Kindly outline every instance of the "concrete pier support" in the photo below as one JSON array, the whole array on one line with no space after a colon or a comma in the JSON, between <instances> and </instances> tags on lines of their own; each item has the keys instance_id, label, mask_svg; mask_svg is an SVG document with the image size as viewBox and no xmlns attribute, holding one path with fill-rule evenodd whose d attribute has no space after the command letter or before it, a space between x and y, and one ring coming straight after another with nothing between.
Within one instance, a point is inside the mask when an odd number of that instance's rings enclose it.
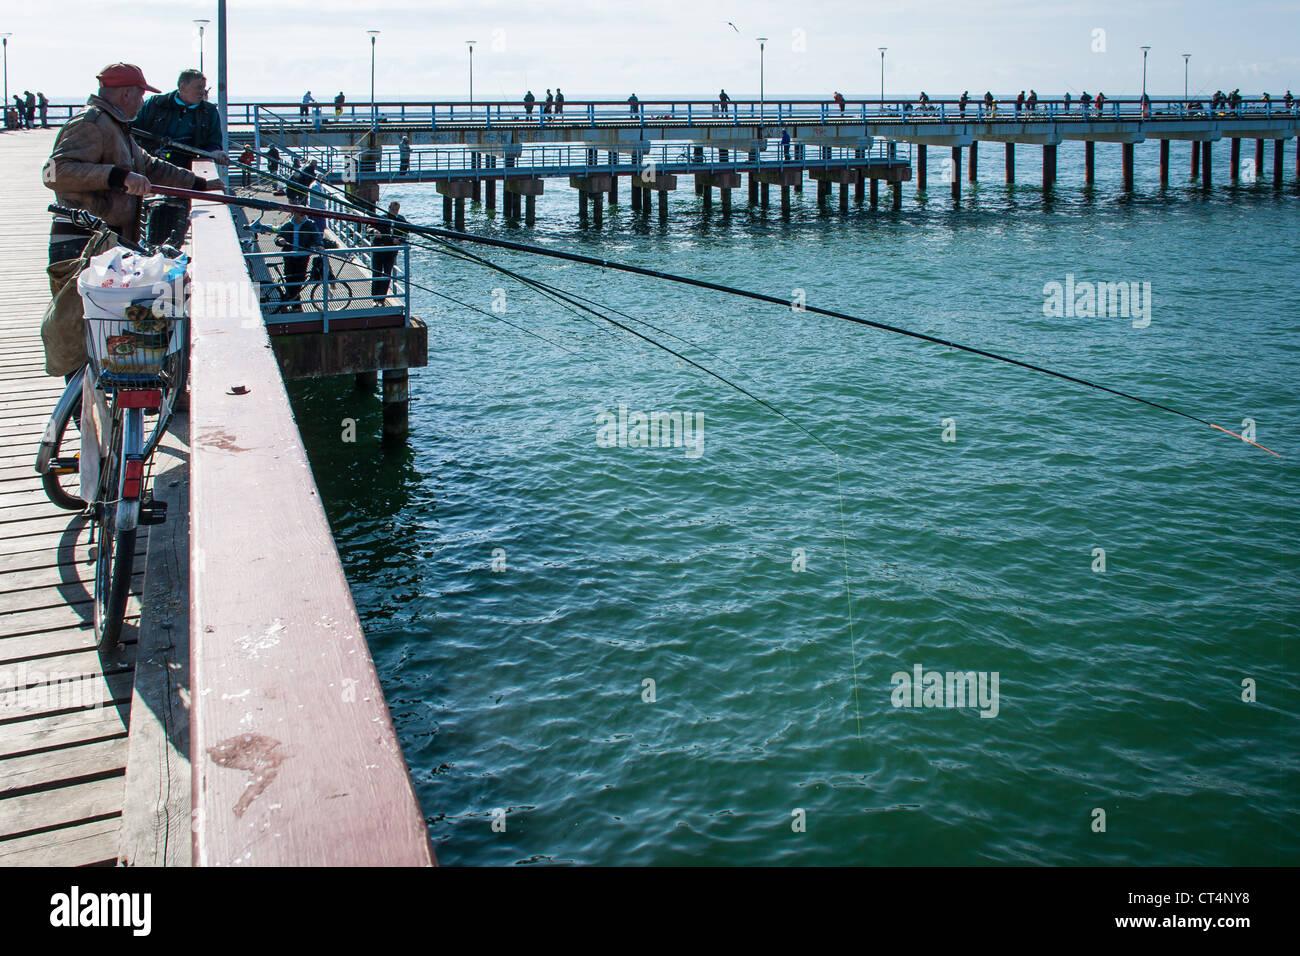
<instances>
[{"instance_id":1,"label":"concrete pier support","mask_svg":"<svg viewBox=\"0 0 1300 956\"><path fill-rule=\"evenodd\" d=\"M585 191L579 193L579 213L580 221L585 223L589 217L589 194Z\"/></svg>"},{"instance_id":2,"label":"concrete pier support","mask_svg":"<svg viewBox=\"0 0 1300 956\"><path fill-rule=\"evenodd\" d=\"M759 188L760 194L760 206L765 209L769 204L769 185L766 183L761 183Z\"/></svg>"},{"instance_id":3,"label":"concrete pier support","mask_svg":"<svg viewBox=\"0 0 1300 956\"><path fill-rule=\"evenodd\" d=\"M1191 144L1190 175L1191 180L1195 181L1199 176L1200 160L1202 144L1193 140Z\"/></svg>"},{"instance_id":4,"label":"concrete pier support","mask_svg":"<svg viewBox=\"0 0 1300 956\"><path fill-rule=\"evenodd\" d=\"M729 216L731 212L731 196L732 190L729 188L722 188L720 191L721 209L724 217Z\"/></svg>"},{"instance_id":5,"label":"concrete pier support","mask_svg":"<svg viewBox=\"0 0 1300 956\"><path fill-rule=\"evenodd\" d=\"M1085 143L1085 186L1093 186L1095 182L1095 141L1088 139Z\"/></svg>"},{"instance_id":6,"label":"concrete pier support","mask_svg":"<svg viewBox=\"0 0 1300 956\"><path fill-rule=\"evenodd\" d=\"M453 215L453 202L452 197L443 195L443 222L449 225L452 221Z\"/></svg>"},{"instance_id":7,"label":"concrete pier support","mask_svg":"<svg viewBox=\"0 0 1300 956\"><path fill-rule=\"evenodd\" d=\"M968 168L969 180L973 185L977 180L978 150L978 141L972 141L969 149Z\"/></svg>"},{"instance_id":8,"label":"concrete pier support","mask_svg":"<svg viewBox=\"0 0 1300 956\"><path fill-rule=\"evenodd\" d=\"M631 197L632 211L640 213L642 205L642 191L637 185L634 177L631 187Z\"/></svg>"},{"instance_id":9,"label":"concrete pier support","mask_svg":"<svg viewBox=\"0 0 1300 956\"><path fill-rule=\"evenodd\" d=\"M1241 152L1240 146L1241 142L1240 138L1232 137L1230 143L1230 156L1231 160L1230 177L1230 181L1234 183L1238 182L1240 174Z\"/></svg>"},{"instance_id":10,"label":"concrete pier support","mask_svg":"<svg viewBox=\"0 0 1300 956\"><path fill-rule=\"evenodd\" d=\"M819 210L823 209L830 195L831 187L831 183L824 180L817 180L817 206Z\"/></svg>"},{"instance_id":11,"label":"concrete pier support","mask_svg":"<svg viewBox=\"0 0 1300 956\"><path fill-rule=\"evenodd\" d=\"M538 179L510 179L505 182L503 189L507 217L518 219L521 215L521 199L526 199L527 213L527 224L532 225L535 220L536 197L544 193L544 180Z\"/></svg>"},{"instance_id":12,"label":"concrete pier support","mask_svg":"<svg viewBox=\"0 0 1300 956\"><path fill-rule=\"evenodd\" d=\"M668 220L668 214L667 191L661 189L658 193L658 217L661 224L666 224Z\"/></svg>"},{"instance_id":13,"label":"concrete pier support","mask_svg":"<svg viewBox=\"0 0 1300 956\"><path fill-rule=\"evenodd\" d=\"M465 198L458 198L454 200L455 226L457 230L463 231L465 226Z\"/></svg>"},{"instance_id":14,"label":"concrete pier support","mask_svg":"<svg viewBox=\"0 0 1300 956\"><path fill-rule=\"evenodd\" d=\"M879 179L871 178L870 183L870 189L869 204L872 209L878 208Z\"/></svg>"},{"instance_id":15,"label":"concrete pier support","mask_svg":"<svg viewBox=\"0 0 1300 956\"><path fill-rule=\"evenodd\" d=\"M373 392L378 385L378 371L374 370L358 372L355 376L355 388L360 391Z\"/></svg>"},{"instance_id":16,"label":"concrete pier support","mask_svg":"<svg viewBox=\"0 0 1300 956\"><path fill-rule=\"evenodd\" d=\"M1160 183L1162 187L1168 187L1169 180L1170 141L1166 139L1159 140L1159 167Z\"/></svg>"},{"instance_id":17,"label":"concrete pier support","mask_svg":"<svg viewBox=\"0 0 1300 956\"><path fill-rule=\"evenodd\" d=\"M409 431L409 393L408 384L409 374L406 368L401 369L385 369L383 373L382 394L382 431L385 438L403 438Z\"/></svg>"},{"instance_id":18,"label":"concrete pier support","mask_svg":"<svg viewBox=\"0 0 1300 956\"><path fill-rule=\"evenodd\" d=\"M1050 189L1054 186L1056 179L1057 146L1053 145L1043 145L1043 187L1045 190Z\"/></svg>"},{"instance_id":19,"label":"concrete pier support","mask_svg":"<svg viewBox=\"0 0 1300 956\"><path fill-rule=\"evenodd\" d=\"M618 204L618 178L617 174L611 174L611 179L608 197L609 205L612 207ZM619 153L616 151L609 151L608 158L611 166L616 166L619 161Z\"/></svg>"},{"instance_id":20,"label":"concrete pier support","mask_svg":"<svg viewBox=\"0 0 1300 956\"><path fill-rule=\"evenodd\" d=\"M1123 187L1125 191L1133 191L1134 185L1134 144L1130 143L1122 143L1122 173Z\"/></svg>"},{"instance_id":21,"label":"concrete pier support","mask_svg":"<svg viewBox=\"0 0 1300 956\"><path fill-rule=\"evenodd\" d=\"M952 175L951 188L951 194L954 201L959 201L961 196L962 156L963 149L960 146L951 148Z\"/></svg>"},{"instance_id":22,"label":"concrete pier support","mask_svg":"<svg viewBox=\"0 0 1300 956\"><path fill-rule=\"evenodd\" d=\"M840 183L840 200L839 204L841 214L847 214L848 210L848 183Z\"/></svg>"},{"instance_id":23,"label":"concrete pier support","mask_svg":"<svg viewBox=\"0 0 1300 956\"><path fill-rule=\"evenodd\" d=\"M1212 184L1212 142L1207 140L1201 144L1202 153L1201 162L1201 180L1203 188L1210 188Z\"/></svg>"},{"instance_id":24,"label":"concrete pier support","mask_svg":"<svg viewBox=\"0 0 1300 956\"><path fill-rule=\"evenodd\" d=\"M486 208L490 211L495 211L496 207L496 191L497 183L495 179L489 179L485 181L486 197ZM495 168L495 157L488 156L486 161L487 167L491 169Z\"/></svg>"},{"instance_id":25,"label":"concrete pier support","mask_svg":"<svg viewBox=\"0 0 1300 956\"><path fill-rule=\"evenodd\" d=\"M1277 138L1274 142L1274 153L1273 184L1275 188L1280 188L1283 183L1283 163L1285 140Z\"/></svg>"},{"instance_id":26,"label":"concrete pier support","mask_svg":"<svg viewBox=\"0 0 1300 956\"><path fill-rule=\"evenodd\" d=\"M1005 143L1005 168L1006 172L1005 179L1006 184L1010 185L1015 183L1015 144L1011 142Z\"/></svg>"},{"instance_id":27,"label":"concrete pier support","mask_svg":"<svg viewBox=\"0 0 1300 956\"><path fill-rule=\"evenodd\" d=\"M748 201L751 206L757 205L759 200L759 185L752 171L748 176Z\"/></svg>"},{"instance_id":28,"label":"concrete pier support","mask_svg":"<svg viewBox=\"0 0 1300 956\"><path fill-rule=\"evenodd\" d=\"M784 184L781 188L781 210L783 216L789 216L791 209L791 187ZM763 189L766 191L768 185L764 184Z\"/></svg>"},{"instance_id":29,"label":"concrete pier support","mask_svg":"<svg viewBox=\"0 0 1300 956\"><path fill-rule=\"evenodd\" d=\"M526 208L525 219L526 225L532 225L535 223L536 205L536 195L530 194L525 197L525 210ZM518 213L518 199L516 199L516 213Z\"/></svg>"},{"instance_id":30,"label":"concrete pier support","mask_svg":"<svg viewBox=\"0 0 1300 956\"><path fill-rule=\"evenodd\" d=\"M598 229L602 224L605 193L601 192L594 192L592 195L594 224Z\"/></svg>"},{"instance_id":31,"label":"concrete pier support","mask_svg":"<svg viewBox=\"0 0 1300 956\"><path fill-rule=\"evenodd\" d=\"M917 171L917 189L918 193L925 193L927 186L927 145L918 143L917 148L916 173Z\"/></svg>"},{"instance_id":32,"label":"concrete pier support","mask_svg":"<svg viewBox=\"0 0 1300 956\"><path fill-rule=\"evenodd\" d=\"M901 210L902 206L902 191L901 182L891 182L891 189L892 197L891 204L893 211Z\"/></svg>"},{"instance_id":33,"label":"concrete pier support","mask_svg":"<svg viewBox=\"0 0 1300 956\"><path fill-rule=\"evenodd\" d=\"M1255 141L1255 172L1256 180L1262 179L1264 171L1264 163L1265 141L1258 137Z\"/></svg>"}]
</instances>

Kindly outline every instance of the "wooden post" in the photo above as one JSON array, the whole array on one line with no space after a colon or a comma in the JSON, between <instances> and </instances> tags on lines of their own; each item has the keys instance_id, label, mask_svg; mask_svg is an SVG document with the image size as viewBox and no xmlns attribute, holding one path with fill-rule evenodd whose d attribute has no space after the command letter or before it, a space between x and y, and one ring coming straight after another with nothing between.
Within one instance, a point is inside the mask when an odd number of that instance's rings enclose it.
<instances>
[{"instance_id":1,"label":"wooden post","mask_svg":"<svg viewBox=\"0 0 1300 956\"><path fill-rule=\"evenodd\" d=\"M757 205L759 201L759 185L755 177L755 173L751 171L748 175L748 188L749 192L748 201L751 206Z\"/></svg>"},{"instance_id":2,"label":"wooden post","mask_svg":"<svg viewBox=\"0 0 1300 956\"><path fill-rule=\"evenodd\" d=\"M1088 139L1085 143L1085 186L1093 186L1095 182L1095 141Z\"/></svg>"},{"instance_id":3,"label":"wooden post","mask_svg":"<svg viewBox=\"0 0 1300 956\"><path fill-rule=\"evenodd\" d=\"M847 214L848 208L848 183L840 183L840 210L841 214Z\"/></svg>"},{"instance_id":4,"label":"wooden post","mask_svg":"<svg viewBox=\"0 0 1300 956\"><path fill-rule=\"evenodd\" d=\"M1204 188L1210 188L1212 184L1212 145L1211 141L1207 140L1202 143L1202 154L1201 164L1202 184Z\"/></svg>"},{"instance_id":5,"label":"wooden post","mask_svg":"<svg viewBox=\"0 0 1300 956\"><path fill-rule=\"evenodd\" d=\"M579 210L580 220L585 223L589 214L589 194L584 190L579 190Z\"/></svg>"},{"instance_id":6,"label":"wooden post","mask_svg":"<svg viewBox=\"0 0 1300 956\"><path fill-rule=\"evenodd\" d=\"M783 216L789 216L791 209L791 187L786 185L781 185L781 207Z\"/></svg>"},{"instance_id":7,"label":"wooden post","mask_svg":"<svg viewBox=\"0 0 1300 956\"><path fill-rule=\"evenodd\" d=\"M725 217L730 215L731 209L731 194L732 190L729 188L720 188L722 213Z\"/></svg>"},{"instance_id":8,"label":"wooden post","mask_svg":"<svg viewBox=\"0 0 1300 956\"><path fill-rule=\"evenodd\" d=\"M612 207L618 204L618 177L617 173L611 170L611 183L608 196L609 205ZM619 155L617 151L609 151L608 156L611 166L617 166L619 159Z\"/></svg>"},{"instance_id":9,"label":"wooden post","mask_svg":"<svg viewBox=\"0 0 1300 956\"><path fill-rule=\"evenodd\" d=\"M1199 172L1201 149L1201 144L1196 141L1191 141L1190 176L1191 180L1195 181L1199 176Z\"/></svg>"},{"instance_id":10,"label":"wooden post","mask_svg":"<svg viewBox=\"0 0 1300 956\"><path fill-rule=\"evenodd\" d=\"M766 183L760 183L760 203L762 208L767 208L769 204L769 185Z\"/></svg>"},{"instance_id":11,"label":"wooden post","mask_svg":"<svg viewBox=\"0 0 1300 956\"><path fill-rule=\"evenodd\" d=\"M535 223L536 211L536 195L529 194L525 199L525 223L530 226ZM518 204L519 200L516 196L516 215L518 215Z\"/></svg>"},{"instance_id":12,"label":"wooden post","mask_svg":"<svg viewBox=\"0 0 1300 956\"><path fill-rule=\"evenodd\" d=\"M952 167L951 174L952 178L951 183L951 194L954 201L959 201L961 196L962 156L962 147L958 146L951 149L951 157Z\"/></svg>"},{"instance_id":13,"label":"wooden post","mask_svg":"<svg viewBox=\"0 0 1300 956\"><path fill-rule=\"evenodd\" d=\"M1167 187L1169 183L1170 140L1166 139L1161 139L1160 144L1159 165L1160 163L1160 183L1162 187Z\"/></svg>"},{"instance_id":14,"label":"wooden post","mask_svg":"<svg viewBox=\"0 0 1300 956\"><path fill-rule=\"evenodd\" d=\"M383 434L387 439L402 438L407 434L409 425L409 400L408 381L409 375L407 369L384 369L383 374L382 399Z\"/></svg>"},{"instance_id":15,"label":"wooden post","mask_svg":"<svg viewBox=\"0 0 1300 956\"><path fill-rule=\"evenodd\" d=\"M875 210L878 206L879 179L873 177L870 179L869 198L870 207Z\"/></svg>"},{"instance_id":16,"label":"wooden post","mask_svg":"<svg viewBox=\"0 0 1300 956\"><path fill-rule=\"evenodd\" d=\"M706 184L701 193L702 199L703 211L706 216L710 214L712 209L712 187Z\"/></svg>"},{"instance_id":17,"label":"wooden post","mask_svg":"<svg viewBox=\"0 0 1300 956\"><path fill-rule=\"evenodd\" d=\"M892 209L895 211L901 210L902 204L902 192L901 183L896 181L891 183L892 201Z\"/></svg>"},{"instance_id":18,"label":"wooden post","mask_svg":"<svg viewBox=\"0 0 1300 956\"><path fill-rule=\"evenodd\" d=\"M969 150L968 167L969 181L974 184L977 180L978 150L978 141L972 141Z\"/></svg>"},{"instance_id":19,"label":"wooden post","mask_svg":"<svg viewBox=\"0 0 1300 956\"><path fill-rule=\"evenodd\" d=\"M1283 184L1283 161L1285 140L1281 139L1275 139L1274 144L1274 155L1273 184L1275 188L1280 188Z\"/></svg>"},{"instance_id":20,"label":"wooden post","mask_svg":"<svg viewBox=\"0 0 1300 956\"><path fill-rule=\"evenodd\" d=\"M631 201L633 212L640 212L642 207L642 189L638 188L635 175L632 180L631 189Z\"/></svg>"},{"instance_id":21,"label":"wooden post","mask_svg":"<svg viewBox=\"0 0 1300 956\"><path fill-rule=\"evenodd\" d=\"M443 218L445 223L451 223L453 218L452 203L451 197L445 195L443 198Z\"/></svg>"},{"instance_id":22,"label":"wooden post","mask_svg":"<svg viewBox=\"0 0 1300 956\"><path fill-rule=\"evenodd\" d=\"M916 171L917 177L917 189L918 193L925 193L927 181L927 148L925 144L917 144L917 166Z\"/></svg>"},{"instance_id":23,"label":"wooden post","mask_svg":"<svg viewBox=\"0 0 1300 956\"><path fill-rule=\"evenodd\" d=\"M666 224L668 220L668 211L667 190L658 190L658 217L661 224Z\"/></svg>"},{"instance_id":24,"label":"wooden post","mask_svg":"<svg viewBox=\"0 0 1300 956\"><path fill-rule=\"evenodd\" d=\"M1240 170L1240 138L1232 137L1230 143L1230 156L1231 160L1230 181L1234 183L1238 182Z\"/></svg>"},{"instance_id":25,"label":"wooden post","mask_svg":"<svg viewBox=\"0 0 1300 956\"><path fill-rule=\"evenodd\" d=\"M465 207L465 199L461 198L454 199L455 223L455 228L460 231L464 231L465 219L464 213Z\"/></svg>"},{"instance_id":26,"label":"wooden post","mask_svg":"<svg viewBox=\"0 0 1300 956\"><path fill-rule=\"evenodd\" d=\"M1132 191L1134 187L1134 144L1130 143L1122 143L1122 171L1123 187L1125 191Z\"/></svg>"},{"instance_id":27,"label":"wooden post","mask_svg":"<svg viewBox=\"0 0 1300 956\"><path fill-rule=\"evenodd\" d=\"M1015 144L1011 142L1005 143L1005 159L1006 175L1005 180L1008 185L1015 183Z\"/></svg>"},{"instance_id":28,"label":"wooden post","mask_svg":"<svg viewBox=\"0 0 1300 956\"><path fill-rule=\"evenodd\" d=\"M1265 142L1262 138L1255 139L1255 172L1256 180L1262 179L1264 171L1264 164Z\"/></svg>"},{"instance_id":29,"label":"wooden post","mask_svg":"<svg viewBox=\"0 0 1300 956\"><path fill-rule=\"evenodd\" d=\"M1045 145L1043 148L1043 187L1045 190L1050 189L1054 186L1056 175L1056 159L1057 147L1054 145Z\"/></svg>"}]
</instances>

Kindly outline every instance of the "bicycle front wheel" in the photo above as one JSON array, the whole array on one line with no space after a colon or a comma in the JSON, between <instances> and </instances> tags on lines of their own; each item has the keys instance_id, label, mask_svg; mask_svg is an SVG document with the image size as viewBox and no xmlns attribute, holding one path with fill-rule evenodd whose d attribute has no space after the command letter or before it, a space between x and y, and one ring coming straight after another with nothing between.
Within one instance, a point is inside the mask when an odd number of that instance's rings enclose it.
<instances>
[{"instance_id":1,"label":"bicycle front wheel","mask_svg":"<svg viewBox=\"0 0 1300 956\"><path fill-rule=\"evenodd\" d=\"M102 463L95 510L95 531L98 543L95 559L94 598L96 643L101 650L110 650L118 646L133 574L140 499L123 499L123 464L128 452L141 447L142 430L140 409L125 409L125 416L115 409L109 455Z\"/></svg>"},{"instance_id":2,"label":"bicycle front wheel","mask_svg":"<svg viewBox=\"0 0 1300 956\"><path fill-rule=\"evenodd\" d=\"M328 301L326 297L326 287L324 283L318 282L310 286L310 301L314 310L320 312L328 311L333 312L357 307L354 301L357 294L354 290L351 282L341 279L334 279L329 282L328 291Z\"/></svg>"}]
</instances>

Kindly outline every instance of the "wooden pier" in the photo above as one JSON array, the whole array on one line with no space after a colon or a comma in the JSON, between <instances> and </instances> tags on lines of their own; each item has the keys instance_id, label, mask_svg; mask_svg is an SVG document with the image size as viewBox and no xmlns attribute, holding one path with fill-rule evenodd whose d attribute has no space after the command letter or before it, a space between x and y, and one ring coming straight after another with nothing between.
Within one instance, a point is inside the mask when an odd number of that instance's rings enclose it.
<instances>
[{"instance_id":1,"label":"wooden pier","mask_svg":"<svg viewBox=\"0 0 1300 956\"><path fill-rule=\"evenodd\" d=\"M88 521L47 501L33 466L39 439L64 383L45 374L39 321L49 300L46 266L51 193L40 180L56 131L0 134L5 273L0 279L0 370L5 386L0 411L0 865L430 865L435 858L259 311L228 207L198 203L192 219L193 416L177 415L153 460L153 490L169 506L166 524L143 529L121 648L103 654L95 648Z\"/></svg>"}]
</instances>

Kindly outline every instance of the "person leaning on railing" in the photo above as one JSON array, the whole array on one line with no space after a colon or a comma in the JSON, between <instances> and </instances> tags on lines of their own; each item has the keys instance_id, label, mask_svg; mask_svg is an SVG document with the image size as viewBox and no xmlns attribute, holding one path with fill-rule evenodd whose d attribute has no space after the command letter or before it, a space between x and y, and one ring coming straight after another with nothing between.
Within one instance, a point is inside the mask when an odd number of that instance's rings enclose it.
<instances>
[{"instance_id":1,"label":"person leaning on railing","mask_svg":"<svg viewBox=\"0 0 1300 956\"><path fill-rule=\"evenodd\" d=\"M87 109L70 120L60 131L41 175L46 186L55 192L59 205L86 210L104 220L122 239L139 241L142 197L148 194L152 184L197 190L222 190L221 180L208 180L147 153L130 137L129 124L139 112L146 90L157 90L147 83L140 68L132 64L114 63L100 71L98 92L89 98ZM92 234L65 218L56 216L52 225L49 254L51 263L78 258Z\"/></svg>"},{"instance_id":2,"label":"person leaning on railing","mask_svg":"<svg viewBox=\"0 0 1300 956\"><path fill-rule=\"evenodd\" d=\"M275 244L286 252L283 261L285 283L284 300L296 302L300 297L302 287L306 280L308 267L312 255L321 251L323 242L322 234L314 222L306 217L306 212L301 206L293 211L291 218L277 230ZM300 311L300 306L289 307L294 311Z\"/></svg>"}]
</instances>

